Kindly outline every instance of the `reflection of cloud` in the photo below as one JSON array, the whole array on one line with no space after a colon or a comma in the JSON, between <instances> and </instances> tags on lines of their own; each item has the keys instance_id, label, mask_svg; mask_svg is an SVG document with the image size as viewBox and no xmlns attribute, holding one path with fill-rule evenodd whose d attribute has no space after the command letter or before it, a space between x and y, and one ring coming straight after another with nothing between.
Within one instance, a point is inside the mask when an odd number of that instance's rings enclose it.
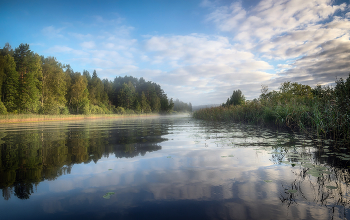
<instances>
[{"instance_id":1,"label":"reflection of cloud","mask_svg":"<svg viewBox=\"0 0 350 220\"><path fill-rule=\"evenodd\" d=\"M47 213L52 213L63 212L66 210L62 207L62 203L61 200L57 200L56 198L52 198L50 199L46 199L42 204L43 211Z\"/></svg>"}]
</instances>

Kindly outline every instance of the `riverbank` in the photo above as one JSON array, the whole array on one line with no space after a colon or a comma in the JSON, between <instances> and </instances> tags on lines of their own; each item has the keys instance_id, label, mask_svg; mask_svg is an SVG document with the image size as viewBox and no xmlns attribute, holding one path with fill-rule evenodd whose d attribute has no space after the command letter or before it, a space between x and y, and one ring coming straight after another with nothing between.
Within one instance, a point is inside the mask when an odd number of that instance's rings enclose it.
<instances>
[{"instance_id":1,"label":"riverbank","mask_svg":"<svg viewBox=\"0 0 350 220\"><path fill-rule=\"evenodd\" d=\"M267 89L260 95L259 99L249 101L236 105L224 105L217 107L201 109L193 113L193 117L199 119L215 121L230 121L234 122L254 124L262 126L268 126L289 128L293 131L301 131L306 133L313 137L328 139L332 139L350 145L350 84L350 77L345 80L341 79L337 80L335 88L318 86L314 88L296 83L284 82L281 86L279 91L274 91L267 93Z\"/></svg>"},{"instance_id":2,"label":"riverbank","mask_svg":"<svg viewBox=\"0 0 350 220\"><path fill-rule=\"evenodd\" d=\"M102 114L80 115L50 115L28 114L9 114L7 115L0 115L0 124L21 123L37 122L54 121L59 121L78 120L93 119L124 118L145 117L157 116L160 114Z\"/></svg>"}]
</instances>

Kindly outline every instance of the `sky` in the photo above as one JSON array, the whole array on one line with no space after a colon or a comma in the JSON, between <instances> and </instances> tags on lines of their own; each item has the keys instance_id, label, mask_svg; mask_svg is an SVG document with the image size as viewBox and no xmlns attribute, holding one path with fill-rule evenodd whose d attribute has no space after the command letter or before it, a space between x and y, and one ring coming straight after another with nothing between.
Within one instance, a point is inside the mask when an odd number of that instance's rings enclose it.
<instances>
[{"instance_id":1,"label":"sky","mask_svg":"<svg viewBox=\"0 0 350 220\"><path fill-rule=\"evenodd\" d=\"M93 1L87 0L55 1L51 0L39 1L8 1L0 0L0 48L7 42L15 49L22 43L29 44L31 50L40 55L56 57L61 64L70 64L75 73L87 70L91 73L96 70L99 78L113 80L117 76L132 76L154 82L160 85L168 96L195 105L221 104L236 90L240 89L248 100L258 98L261 93L261 85L268 85L269 91L277 90L282 82L290 81L312 86L321 85L333 85L338 78L348 78L350 71L350 3L346 0L248 0L241 1L215 0L137 0Z\"/></svg>"}]
</instances>

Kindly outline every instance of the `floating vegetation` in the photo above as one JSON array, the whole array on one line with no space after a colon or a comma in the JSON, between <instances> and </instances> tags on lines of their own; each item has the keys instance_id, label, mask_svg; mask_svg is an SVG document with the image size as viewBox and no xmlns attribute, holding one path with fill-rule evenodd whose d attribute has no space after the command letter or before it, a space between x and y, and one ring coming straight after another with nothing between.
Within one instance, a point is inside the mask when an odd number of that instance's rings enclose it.
<instances>
[{"instance_id":1,"label":"floating vegetation","mask_svg":"<svg viewBox=\"0 0 350 220\"><path fill-rule=\"evenodd\" d=\"M109 171L114 169L108 169Z\"/></svg>"},{"instance_id":2,"label":"floating vegetation","mask_svg":"<svg viewBox=\"0 0 350 220\"><path fill-rule=\"evenodd\" d=\"M326 188L331 189L337 189L339 187L333 186L326 186Z\"/></svg>"},{"instance_id":3,"label":"floating vegetation","mask_svg":"<svg viewBox=\"0 0 350 220\"><path fill-rule=\"evenodd\" d=\"M286 192L291 193L292 193L292 194L297 192L297 190L290 189Z\"/></svg>"},{"instance_id":4,"label":"floating vegetation","mask_svg":"<svg viewBox=\"0 0 350 220\"><path fill-rule=\"evenodd\" d=\"M112 192L109 192L107 193L102 197L105 199L110 199L110 196L116 193Z\"/></svg>"},{"instance_id":5,"label":"floating vegetation","mask_svg":"<svg viewBox=\"0 0 350 220\"><path fill-rule=\"evenodd\" d=\"M323 174L331 174L332 172L325 170L328 168L320 166L316 166L307 171L307 174L309 174L315 177L323 177Z\"/></svg>"},{"instance_id":6,"label":"floating vegetation","mask_svg":"<svg viewBox=\"0 0 350 220\"><path fill-rule=\"evenodd\" d=\"M315 165L308 163L306 163L302 165L303 167L308 168L313 168L314 166Z\"/></svg>"},{"instance_id":7,"label":"floating vegetation","mask_svg":"<svg viewBox=\"0 0 350 220\"><path fill-rule=\"evenodd\" d=\"M171 156L167 156L167 158L173 158Z\"/></svg>"},{"instance_id":8,"label":"floating vegetation","mask_svg":"<svg viewBox=\"0 0 350 220\"><path fill-rule=\"evenodd\" d=\"M263 181L267 183L274 182L272 180L265 180Z\"/></svg>"}]
</instances>

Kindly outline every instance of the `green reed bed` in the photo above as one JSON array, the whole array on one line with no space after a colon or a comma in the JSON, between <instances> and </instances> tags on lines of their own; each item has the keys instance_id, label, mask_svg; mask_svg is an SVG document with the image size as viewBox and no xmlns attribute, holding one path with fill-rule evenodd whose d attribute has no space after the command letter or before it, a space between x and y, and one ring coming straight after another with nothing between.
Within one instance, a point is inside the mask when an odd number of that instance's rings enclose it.
<instances>
[{"instance_id":1,"label":"green reed bed","mask_svg":"<svg viewBox=\"0 0 350 220\"><path fill-rule=\"evenodd\" d=\"M264 92L258 99L237 105L227 105L199 110L193 113L193 117L199 119L217 121L227 121L248 123L267 126L272 126L289 128L294 131L298 130L303 131L311 135L323 138L330 138L348 143L350 143L350 80L348 77L346 81L342 79L338 80L334 88L317 86L316 88L295 83L286 82L281 85L280 91Z\"/></svg>"}]
</instances>

